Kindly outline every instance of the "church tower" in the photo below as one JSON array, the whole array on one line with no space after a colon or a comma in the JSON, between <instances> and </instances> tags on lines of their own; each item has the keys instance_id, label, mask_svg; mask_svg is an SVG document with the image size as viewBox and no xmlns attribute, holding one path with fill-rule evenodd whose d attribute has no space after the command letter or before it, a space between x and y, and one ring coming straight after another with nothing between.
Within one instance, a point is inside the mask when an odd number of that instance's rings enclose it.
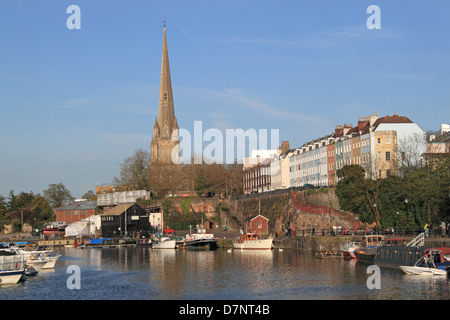
<instances>
[{"instance_id":1,"label":"church tower","mask_svg":"<svg viewBox=\"0 0 450 320\"><path fill-rule=\"evenodd\" d=\"M151 159L151 164L178 164L180 160L180 151L177 119L175 118L171 81L167 46L166 35L166 29L164 24L163 43L160 86L159 99L159 109L158 116L155 120L153 131L153 135L150 147Z\"/></svg>"}]
</instances>

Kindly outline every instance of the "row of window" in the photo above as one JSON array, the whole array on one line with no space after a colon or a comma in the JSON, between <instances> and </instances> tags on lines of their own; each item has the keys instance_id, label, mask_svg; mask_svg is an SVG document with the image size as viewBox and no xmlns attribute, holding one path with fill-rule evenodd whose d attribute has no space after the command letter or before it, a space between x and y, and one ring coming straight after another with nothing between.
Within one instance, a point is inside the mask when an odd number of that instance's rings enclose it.
<instances>
[{"instance_id":1,"label":"row of window","mask_svg":"<svg viewBox=\"0 0 450 320\"><path fill-rule=\"evenodd\" d=\"M71 216L73 212L73 215L80 215L80 211L79 210L75 210L71 211L72 210L67 210L66 212L66 216ZM86 215L86 211L85 210L81 210L81 215L85 216Z\"/></svg>"}]
</instances>

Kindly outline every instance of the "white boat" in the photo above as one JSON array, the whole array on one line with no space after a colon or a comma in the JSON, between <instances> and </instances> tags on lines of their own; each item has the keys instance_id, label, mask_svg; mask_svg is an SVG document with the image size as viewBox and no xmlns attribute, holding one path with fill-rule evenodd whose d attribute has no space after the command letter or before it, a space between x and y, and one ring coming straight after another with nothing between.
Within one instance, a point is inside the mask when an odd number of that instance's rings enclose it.
<instances>
[{"instance_id":1,"label":"white boat","mask_svg":"<svg viewBox=\"0 0 450 320\"><path fill-rule=\"evenodd\" d=\"M399 268L407 274L416 275L430 275L441 276L445 276L447 275L447 271L442 269L437 268L428 266L419 266L416 265L412 266L399 266Z\"/></svg>"},{"instance_id":2,"label":"white boat","mask_svg":"<svg viewBox=\"0 0 450 320\"><path fill-rule=\"evenodd\" d=\"M23 255L25 260L24 261L26 268L25 274L28 275L36 275L44 266L47 262L47 261L39 257L35 257Z\"/></svg>"},{"instance_id":3,"label":"white boat","mask_svg":"<svg viewBox=\"0 0 450 320\"><path fill-rule=\"evenodd\" d=\"M258 235L259 234L253 233L245 233L240 235L242 236L238 239L233 240L232 244L234 249L249 250L272 250L273 237L263 238Z\"/></svg>"},{"instance_id":4,"label":"white boat","mask_svg":"<svg viewBox=\"0 0 450 320\"><path fill-rule=\"evenodd\" d=\"M413 266L399 266L400 269L407 274L416 275L424 275L443 276L447 276L447 269L450 265L445 255L450 249L448 248L439 248L443 250L433 249L428 249L423 252L425 252L424 256L419 259Z\"/></svg>"},{"instance_id":5,"label":"white boat","mask_svg":"<svg viewBox=\"0 0 450 320\"><path fill-rule=\"evenodd\" d=\"M175 249L176 247L176 241L177 240L166 237L162 237L158 239L157 242L154 242L153 247L155 249Z\"/></svg>"},{"instance_id":6,"label":"white boat","mask_svg":"<svg viewBox=\"0 0 450 320\"><path fill-rule=\"evenodd\" d=\"M42 247L34 250L32 250L28 248L16 248L16 249L19 253L24 254L28 261L29 260L35 260L37 259L46 261L38 271L40 271L40 269L50 269L54 268L55 265L61 254L54 252L53 247Z\"/></svg>"},{"instance_id":7,"label":"white boat","mask_svg":"<svg viewBox=\"0 0 450 320\"><path fill-rule=\"evenodd\" d=\"M349 241L340 245L340 250L344 258L349 258L356 259L356 257L355 250L363 245L362 244L361 242L357 242Z\"/></svg>"},{"instance_id":8,"label":"white boat","mask_svg":"<svg viewBox=\"0 0 450 320\"><path fill-rule=\"evenodd\" d=\"M0 252L0 284L14 284L18 282L24 275L25 270L25 266L23 256L19 254L12 250L3 250L3 248Z\"/></svg>"},{"instance_id":9,"label":"white boat","mask_svg":"<svg viewBox=\"0 0 450 320\"><path fill-rule=\"evenodd\" d=\"M206 233L206 229L197 227L197 233L192 233L186 234L185 238L183 241L183 248L187 249L198 250L215 250L217 247L217 241L214 237L214 235L210 233Z\"/></svg>"},{"instance_id":10,"label":"white boat","mask_svg":"<svg viewBox=\"0 0 450 320\"><path fill-rule=\"evenodd\" d=\"M47 256L46 259L47 263L41 268L43 269L52 269L54 268L57 261L61 255L62 254L55 254L57 255Z\"/></svg>"}]
</instances>

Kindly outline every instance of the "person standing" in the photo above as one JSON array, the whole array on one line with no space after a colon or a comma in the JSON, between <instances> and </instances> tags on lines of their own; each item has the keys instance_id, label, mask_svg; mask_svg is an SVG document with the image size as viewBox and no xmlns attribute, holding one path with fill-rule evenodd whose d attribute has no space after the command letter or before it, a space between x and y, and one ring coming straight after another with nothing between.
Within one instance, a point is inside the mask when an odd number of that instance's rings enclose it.
<instances>
[{"instance_id":1,"label":"person standing","mask_svg":"<svg viewBox=\"0 0 450 320\"><path fill-rule=\"evenodd\" d=\"M444 221L442 221L441 224L442 237L445 237L446 229L446 225Z\"/></svg>"}]
</instances>

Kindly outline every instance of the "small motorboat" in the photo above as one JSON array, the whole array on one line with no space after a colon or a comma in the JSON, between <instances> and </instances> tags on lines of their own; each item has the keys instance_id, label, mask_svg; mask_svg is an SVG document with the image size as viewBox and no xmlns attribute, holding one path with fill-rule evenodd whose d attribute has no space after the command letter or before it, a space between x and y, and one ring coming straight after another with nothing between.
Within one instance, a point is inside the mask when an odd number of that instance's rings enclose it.
<instances>
[{"instance_id":1,"label":"small motorboat","mask_svg":"<svg viewBox=\"0 0 450 320\"><path fill-rule=\"evenodd\" d=\"M167 237L161 237L157 239L153 245L153 248L156 249L176 249L176 239L174 239Z\"/></svg>"},{"instance_id":2,"label":"small motorboat","mask_svg":"<svg viewBox=\"0 0 450 320\"><path fill-rule=\"evenodd\" d=\"M416 275L425 275L442 276L446 276L448 272L448 268L450 267L450 260L448 256L450 252L450 248L431 248L425 250L423 256L412 266L399 266L400 269L407 274Z\"/></svg>"},{"instance_id":3,"label":"small motorboat","mask_svg":"<svg viewBox=\"0 0 450 320\"><path fill-rule=\"evenodd\" d=\"M355 249L362 247L362 243L360 242L349 241L340 245L340 250L342 254L345 259L356 259Z\"/></svg>"}]
</instances>

